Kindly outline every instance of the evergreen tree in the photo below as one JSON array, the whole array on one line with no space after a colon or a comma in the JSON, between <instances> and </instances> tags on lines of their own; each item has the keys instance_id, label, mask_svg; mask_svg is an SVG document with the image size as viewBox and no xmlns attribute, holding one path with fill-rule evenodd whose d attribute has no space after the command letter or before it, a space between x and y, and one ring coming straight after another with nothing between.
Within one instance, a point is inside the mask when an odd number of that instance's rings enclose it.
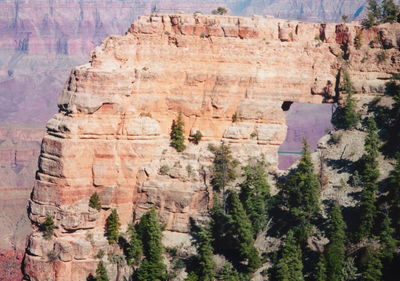
<instances>
[{"instance_id":1,"label":"evergreen tree","mask_svg":"<svg viewBox=\"0 0 400 281\"><path fill-rule=\"evenodd\" d=\"M360 160L361 164L360 173L362 177L364 183L375 183L379 176L378 163L377 158L379 154L380 143L375 120L372 118L368 118L367 123L367 135L365 139L364 150L365 148L365 153Z\"/></svg>"},{"instance_id":2,"label":"evergreen tree","mask_svg":"<svg viewBox=\"0 0 400 281\"><path fill-rule=\"evenodd\" d=\"M241 261L247 261L247 270L250 272L255 272L261 265L261 263L257 249L254 246L254 242L252 229L250 220L247 216L242 204L238 196L235 192L231 192L229 198L229 214L231 218L230 223L231 233L233 233L233 238L235 245L235 247L238 251L238 256Z\"/></svg>"},{"instance_id":3,"label":"evergreen tree","mask_svg":"<svg viewBox=\"0 0 400 281\"><path fill-rule=\"evenodd\" d=\"M389 197L391 202L392 207L396 209L400 207L400 157L398 157L396 161L396 164L394 170L392 171L389 179L390 185Z\"/></svg>"},{"instance_id":4,"label":"evergreen tree","mask_svg":"<svg viewBox=\"0 0 400 281\"><path fill-rule=\"evenodd\" d=\"M217 280L230 281L246 281L250 279L248 277L244 275L239 273L238 271L233 268L231 264L226 264L219 273L217 277Z\"/></svg>"},{"instance_id":5,"label":"evergreen tree","mask_svg":"<svg viewBox=\"0 0 400 281\"><path fill-rule=\"evenodd\" d=\"M198 240L198 267L197 267L199 279L203 281L213 281L215 276L215 270L216 266L213 259L212 236L210 230L204 227L199 233Z\"/></svg>"},{"instance_id":6,"label":"evergreen tree","mask_svg":"<svg viewBox=\"0 0 400 281\"><path fill-rule=\"evenodd\" d=\"M184 123L181 112L179 113L177 121L173 120L172 127L171 125L170 142L170 146L175 148L178 152L180 152L184 151L186 147L184 143L185 139L184 134Z\"/></svg>"},{"instance_id":7,"label":"evergreen tree","mask_svg":"<svg viewBox=\"0 0 400 281\"><path fill-rule=\"evenodd\" d=\"M329 281L341 281L342 279L341 272L342 274L345 258L345 230L346 226L339 206L336 205L331 208L328 233L329 242L330 241L326 248L325 254L326 262L327 274Z\"/></svg>"},{"instance_id":8,"label":"evergreen tree","mask_svg":"<svg viewBox=\"0 0 400 281\"><path fill-rule=\"evenodd\" d=\"M400 134L398 133L400 130L400 85L399 81L400 77L396 76L386 83L386 88L385 90L386 94L392 96L394 101L393 105L391 110L388 109L389 115L386 121L385 128L386 126L387 135L385 139L384 149L387 155L391 158L396 155L397 152L400 152Z\"/></svg>"},{"instance_id":9,"label":"evergreen tree","mask_svg":"<svg viewBox=\"0 0 400 281\"><path fill-rule=\"evenodd\" d=\"M140 266L137 271L135 277L137 281L161 281L166 279L166 267L163 261L162 253L163 249L161 240L162 238L162 232L155 209L153 207L150 211L143 215L138 226L138 234L141 239L143 246L143 251L145 258Z\"/></svg>"},{"instance_id":10,"label":"evergreen tree","mask_svg":"<svg viewBox=\"0 0 400 281\"><path fill-rule=\"evenodd\" d=\"M304 144L302 152L303 154L295 171L289 174L286 186L286 191L288 199L288 206L292 213L299 218L311 218L319 212L319 198L320 186L317 178L314 172L314 168L312 163L308 145L304 140Z\"/></svg>"},{"instance_id":11,"label":"evergreen tree","mask_svg":"<svg viewBox=\"0 0 400 281\"><path fill-rule=\"evenodd\" d=\"M377 25L382 17L382 10L376 0L368 0L367 14L367 18L362 21L363 26L369 28L375 25Z\"/></svg>"},{"instance_id":12,"label":"evergreen tree","mask_svg":"<svg viewBox=\"0 0 400 281\"><path fill-rule=\"evenodd\" d=\"M118 214L116 209L113 209L106 221L106 236L110 244L118 242L119 234L120 223Z\"/></svg>"},{"instance_id":13,"label":"evergreen tree","mask_svg":"<svg viewBox=\"0 0 400 281\"><path fill-rule=\"evenodd\" d=\"M281 257L277 265L277 281L304 281L303 271L302 257L302 253L300 247L297 242L292 231L289 231L285 240L285 242L281 252Z\"/></svg>"},{"instance_id":14,"label":"evergreen tree","mask_svg":"<svg viewBox=\"0 0 400 281\"><path fill-rule=\"evenodd\" d=\"M349 75L347 71L343 71L344 79L344 89L347 95L346 98L345 104L343 108L343 128L347 130L350 130L356 127L360 119L360 115L356 112L356 102L353 97L354 92L353 91L353 86Z\"/></svg>"},{"instance_id":15,"label":"evergreen tree","mask_svg":"<svg viewBox=\"0 0 400 281\"><path fill-rule=\"evenodd\" d=\"M129 224L128 230L129 242L128 246L126 250L126 259L128 264L131 265L138 265L143 254L142 245L142 243L140 239L134 226L130 225Z\"/></svg>"},{"instance_id":16,"label":"evergreen tree","mask_svg":"<svg viewBox=\"0 0 400 281\"><path fill-rule=\"evenodd\" d=\"M319 258L318 262L315 267L315 269L313 273L313 277L312 280L315 281L328 281L327 276L326 263L325 258L323 254L321 254Z\"/></svg>"},{"instance_id":17,"label":"evergreen tree","mask_svg":"<svg viewBox=\"0 0 400 281\"><path fill-rule=\"evenodd\" d=\"M216 191L224 191L226 186L231 182L236 179L237 175L235 169L238 164L236 160L232 156L230 148L223 143L218 147L211 146L210 149L212 153L213 151L214 157L212 169L212 176L211 183Z\"/></svg>"},{"instance_id":18,"label":"evergreen tree","mask_svg":"<svg viewBox=\"0 0 400 281\"><path fill-rule=\"evenodd\" d=\"M378 252L373 251L369 256L367 264L365 270L362 275L361 278L362 281L380 281L382 277L382 269L383 267L380 258L380 253Z\"/></svg>"},{"instance_id":19,"label":"evergreen tree","mask_svg":"<svg viewBox=\"0 0 400 281\"><path fill-rule=\"evenodd\" d=\"M94 194L93 193L89 200L89 207L93 208L99 211L100 211L102 207L101 203L100 198L97 193L96 191Z\"/></svg>"},{"instance_id":20,"label":"evergreen tree","mask_svg":"<svg viewBox=\"0 0 400 281\"><path fill-rule=\"evenodd\" d=\"M399 12L399 8L398 7L393 0L383 0L382 3L382 18L383 22L396 22L397 20L397 16Z\"/></svg>"},{"instance_id":21,"label":"evergreen tree","mask_svg":"<svg viewBox=\"0 0 400 281\"><path fill-rule=\"evenodd\" d=\"M101 260L98 264L96 271L96 276L95 280L98 281L109 281L109 278L105 267L102 261Z\"/></svg>"},{"instance_id":22,"label":"evergreen tree","mask_svg":"<svg viewBox=\"0 0 400 281\"><path fill-rule=\"evenodd\" d=\"M267 216L267 201L270 196L270 188L268 183L267 176L265 169L265 163L262 161L258 161L254 164L250 164L243 168L245 180L240 184L240 198L242 203L249 218L252 223L254 236L261 232L266 225L268 217Z\"/></svg>"},{"instance_id":23,"label":"evergreen tree","mask_svg":"<svg viewBox=\"0 0 400 281\"><path fill-rule=\"evenodd\" d=\"M372 233L376 216L377 210L375 205L376 201L376 195L375 193L377 188L376 184L372 183L366 183L362 192L361 196L361 200L359 204L360 219L359 224L359 228L357 234L357 239L363 239L369 237Z\"/></svg>"},{"instance_id":24,"label":"evergreen tree","mask_svg":"<svg viewBox=\"0 0 400 281\"><path fill-rule=\"evenodd\" d=\"M391 262L393 258L395 250L397 245L397 241L394 237L395 232L393 228L391 226L391 220L389 216L385 215L381 225L380 239L380 243L382 256L383 261L387 262Z\"/></svg>"}]
</instances>

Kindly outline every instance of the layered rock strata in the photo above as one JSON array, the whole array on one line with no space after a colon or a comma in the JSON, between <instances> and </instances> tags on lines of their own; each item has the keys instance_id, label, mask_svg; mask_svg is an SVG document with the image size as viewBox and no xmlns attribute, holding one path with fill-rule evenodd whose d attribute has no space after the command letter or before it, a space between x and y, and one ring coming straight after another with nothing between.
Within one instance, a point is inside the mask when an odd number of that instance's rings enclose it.
<instances>
[{"instance_id":1,"label":"layered rock strata","mask_svg":"<svg viewBox=\"0 0 400 281\"><path fill-rule=\"evenodd\" d=\"M212 156L207 145L224 142L230 145L236 158L244 164L250 157L265 156L273 169L277 164L277 150L286 137L285 110L289 110L292 102L318 103L340 101L340 69L347 64L358 93L382 92L385 79L400 71L398 46L400 35L399 24L387 25L364 31L355 24L342 25L306 23L259 17L247 18L222 16L184 15L154 15L139 18L124 36L110 36L92 52L90 63L73 69L59 100L59 112L47 123L47 134L43 139L38 171L30 203L30 217L34 226L25 257L24 272L32 280L82 280L95 271L98 260L96 255L100 249L116 253L117 249L108 245L104 235L105 220L113 208L118 210L123 230L152 206L156 206L165 227L165 237L169 245L180 245L189 229L189 219L203 221L211 202L210 171ZM172 122L180 112L184 117L186 138L198 131L204 136L199 145L187 142L187 148L182 154L169 147L169 135ZM45 240L37 227L47 216L53 216L57 227L51 240ZM100 195L103 206L101 212L88 207L89 197L95 192ZM107 269L112 277L128 275L129 270L107 262ZM353 45L356 37L357 48Z\"/></svg>"}]
</instances>

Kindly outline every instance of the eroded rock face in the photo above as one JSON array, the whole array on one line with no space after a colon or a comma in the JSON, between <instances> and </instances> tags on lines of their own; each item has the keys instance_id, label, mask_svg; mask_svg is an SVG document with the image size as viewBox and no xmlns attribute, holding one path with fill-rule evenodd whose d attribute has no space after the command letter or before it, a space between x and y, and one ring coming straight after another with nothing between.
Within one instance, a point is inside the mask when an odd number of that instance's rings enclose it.
<instances>
[{"instance_id":1,"label":"eroded rock face","mask_svg":"<svg viewBox=\"0 0 400 281\"><path fill-rule=\"evenodd\" d=\"M339 71L343 63L344 44L349 53L350 74L355 77L356 92L380 92L390 73L399 73L398 52L399 25L386 25L366 32L354 24L342 26L295 22L257 17L249 18L191 15L159 15L142 17L133 24L125 36L111 36L93 51L90 63L73 69L59 100L60 111L47 123L47 134L43 140L37 176L30 204L30 217L34 224L43 222L46 216L53 216L58 227L50 241L44 239L35 227L25 256L25 274L32 280L83 280L96 269L97 262L96 255L99 249L110 249L104 237L105 220L114 207L118 210L123 230L151 207L156 205L170 241L173 233L185 234L189 232L189 218L202 222L212 201L209 182L212 157L207 145L225 142L231 146L234 156L243 164L251 157L265 156L274 169L277 165L277 150L287 136L284 111L290 102L305 102L316 103L336 101L341 98L333 85L340 85ZM184 116L186 137L199 130L204 136L199 145L187 143L187 148L182 154L169 147L169 135L172 122L180 112ZM381 30L385 30L385 40L392 40L393 47L385 50L378 45L372 49L368 43ZM88 207L89 198L95 192L99 193L104 208L99 212ZM113 273L130 274L107 262L107 269ZM374 55L383 50L389 59L378 63ZM361 46L358 50L352 44L357 33L361 39ZM359 59L367 54L371 62L366 64ZM55 262L49 262L49 252L57 257Z\"/></svg>"}]
</instances>

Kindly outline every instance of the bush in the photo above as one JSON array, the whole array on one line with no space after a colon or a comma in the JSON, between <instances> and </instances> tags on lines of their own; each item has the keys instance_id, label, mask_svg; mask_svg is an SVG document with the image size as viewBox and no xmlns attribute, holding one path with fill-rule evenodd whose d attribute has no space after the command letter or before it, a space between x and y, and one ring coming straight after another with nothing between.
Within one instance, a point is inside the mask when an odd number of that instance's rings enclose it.
<instances>
[{"instance_id":1,"label":"bush","mask_svg":"<svg viewBox=\"0 0 400 281\"><path fill-rule=\"evenodd\" d=\"M40 225L40 231L44 232L43 233L43 237L47 240L51 239L52 235L53 237L54 230L56 227L54 223L53 217L49 216L47 216L43 224Z\"/></svg>"},{"instance_id":2,"label":"bush","mask_svg":"<svg viewBox=\"0 0 400 281\"><path fill-rule=\"evenodd\" d=\"M224 15L228 13L227 9L223 7L218 7L217 9L212 11L212 14L215 15Z\"/></svg>"},{"instance_id":3,"label":"bush","mask_svg":"<svg viewBox=\"0 0 400 281\"><path fill-rule=\"evenodd\" d=\"M198 129L195 134L192 137L191 141L195 144L198 145L201 140L203 136L201 132Z\"/></svg>"},{"instance_id":4,"label":"bush","mask_svg":"<svg viewBox=\"0 0 400 281\"><path fill-rule=\"evenodd\" d=\"M169 173L170 169L171 168L167 165L162 165L159 170L159 174L163 175L167 175Z\"/></svg>"},{"instance_id":5,"label":"bush","mask_svg":"<svg viewBox=\"0 0 400 281\"><path fill-rule=\"evenodd\" d=\"M93 193L89 200L89 207L90 207L99 211L100 211L102 207L100 199L97 193L96 191L94 194Z\"/></svg>"},{"instance_id":6,"label":"bush","mask_svg":"<svg viewBox=\"0 0 400 281\"><path fill-rule=\"evenodd\" d=\"M377 58L379 63L386 61L386 55L384 51L382 51L377 54Z\"/></svg>"},{"instance_id":7,"label":"bush","mask_svg":"<svg viewBox=\"0 0 400 281\"><path fill-rule=\"evenodd\" d=\"M110 244L118 242L117 241L119 236L119 232L120 224L119 217L116 209L114 209L107 219L106 222L106 236Z\"/></svg>"},{"instance_id":8,"label":"bush","mask_svg":"<svg viewBox=\"0 0 400 281\"><path fill-rule=\"evenodd\" d=\"M237 113L234 113L232 116L232 122L234 123L238 121L238 118Z\"/></svg>"},{"instance_id":9,"label":"bush","mask_svg":"<svg viewBox=\"0 0 400 281\"><path fill-rule=\"evenodd\" d=\"M47 253L48 261L53 263L57 261L58 257L57 253L53 250L52 250Z\"/></svg>"},{"instance_id":10,"label":"bush","mask_svg":"<svg viewBox=\"0 0 400 281\"><path fill-rule=\"evenodd\" d=\"M361 47L361 38L360 34L357 34L354 39L354 45L357 50L359 50Z\"/></svg>"},{"instance_id":11,"label":"bush","mask_svg":"<svg viewBox=\"0 0 400 281\"><path fill-rule=\"evenodd\" d=\"M336 144L340 143L340 142L342 138L342 134L338 132L334 132L333 134L332 132L331 138L329 140L329 144Z\"/></svg>"}]
</instances>

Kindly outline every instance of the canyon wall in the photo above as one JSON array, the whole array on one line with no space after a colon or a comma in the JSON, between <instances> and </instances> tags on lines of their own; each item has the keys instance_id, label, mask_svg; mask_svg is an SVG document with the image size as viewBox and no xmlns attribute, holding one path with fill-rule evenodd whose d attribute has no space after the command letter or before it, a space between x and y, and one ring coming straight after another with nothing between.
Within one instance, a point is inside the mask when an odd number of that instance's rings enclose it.
<instances>
[{"instance_id":1,"label":"canyon wall","mask_svg":"<svg viewBox=\"0 0 400 281\"><path fill-rule=\"evenodd\" d=\"M315 24L260 17L207 16L197 15L157 15L140 17L124 36L110 36L92 52L90 63L73 68L58 102L59 111L47 124L47 133L43 140L38 170L29 209L34 231L30 237L24 264L24 271L29 280L82 280L95 271L98 260L95 256L101 248L111 254L121 250L108 244L104 234L104 223L112 209L117 209L122 223L122 230L155 205L165 226L164 244L177 246L189 243L189 220L204 221L212 199L209 181L212 156L208 145L223 142L230 145L234 155L243 164L251 157L265 157L274 170L277 166L277 152L286 135L285 110L289 110L292 102L316 103L342 101L340 68L347 67L359 95L382 92L385 82L392 74L400 72L399 54L400 24L387 24L364 31L356 24ZM187 142L187 149L180 154L168 145L171 125L180 112L184 117L186 138L198 131L204 135L199 145ZM44 239L37 227L48 216L53 216L57 227L51 240ZM103 206L101 212L88 207L89 197L95 192L99 193ZM107 268L111 276L127 276L131 271L108 262ZM360 44L354 45L355 37Z\"/></svg>"}]
</instances>

